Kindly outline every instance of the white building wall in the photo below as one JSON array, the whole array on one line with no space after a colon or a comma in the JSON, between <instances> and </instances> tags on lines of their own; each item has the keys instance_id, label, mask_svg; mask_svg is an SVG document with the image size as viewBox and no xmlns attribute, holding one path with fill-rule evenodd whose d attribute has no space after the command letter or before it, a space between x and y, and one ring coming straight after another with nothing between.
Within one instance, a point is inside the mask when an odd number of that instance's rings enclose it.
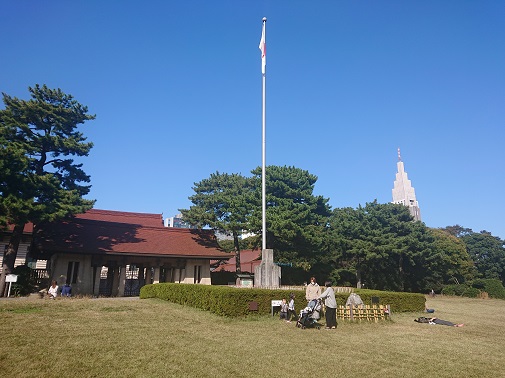
<instances>
[{"instance_id":1,"label":"white building wall","mask_svg":"<svg viewBox=\"0 0 505 378\"><path fill-rule=\"evenodd\" d=\"M408 207L411 214L415 220L421 220L420 208L415 194L415 190L411 182L408 178L407 172L405 172L404 163L400 160L397 164L397 171L392 192L392 202L396 204L401 204Z\"/></svg>"},{"instance_id":2,"label":"white building wall","mask_svg":"<svg viewBox=\"0 0 505 378\"><path fill-rule=\"evenodd\" d=\"M210 268L210 260L188 260L186 264L185 275L185 279L181 282L185 283L190 284L196 283L206 285L211 285ZM195 271L200 273L200 282L195 282Z\"/></svg>"},{"instance_id":3,"label":"white building wall","mask_svg":"<svg viewBox=\"0 0 505 378\"><path fill-rule=\"evenodd\" d=\"M14 266L16 267L24 264L29 262L29 266L34 269L46 269L47 265L47 260L38 260L34 262L27 261L28 250L31 243L30 241L20 242ZM0 273L2 272L3 260L3 255L6 248L9 242L8 237L6 241L5 239L0 246L1 249L0 254Z\"/></svg>"},{"instance_id":4,"label":"white building wall","mask_svg":"<svg viewBox=\"0 0 505 378\"><path fill-rule=\"evenodd\" d=\"M91 255L85 255L77 254L73 255L65 254L66 255L58 254L54 254L49 262L50 266L50 280L56 280L60 287L66 283L68 267L69 262L79 262L79 264L76 283L72 282L69 284L72 288L72 295L81 294L92 294L93 288L93 270L91 266Z\"/></svg>"}]
</instances>

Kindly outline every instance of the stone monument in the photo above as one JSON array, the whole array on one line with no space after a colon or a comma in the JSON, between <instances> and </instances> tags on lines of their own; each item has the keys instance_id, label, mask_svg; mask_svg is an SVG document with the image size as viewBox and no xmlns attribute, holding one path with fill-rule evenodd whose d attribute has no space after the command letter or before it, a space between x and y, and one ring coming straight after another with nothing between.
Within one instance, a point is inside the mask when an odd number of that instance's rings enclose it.
<instances>
[{"instance_id":1,"label":"stone monument","mask_svg":"<svg viewBox=\"0 0 505 378\"><path fill-rule=\"evenodd\" d=\"M255 287L279 287L281 279L281 267L277 265L273 262L273 249L262 249L262 260L260 265L255 268Z\"/></svg>"}]
</instances>

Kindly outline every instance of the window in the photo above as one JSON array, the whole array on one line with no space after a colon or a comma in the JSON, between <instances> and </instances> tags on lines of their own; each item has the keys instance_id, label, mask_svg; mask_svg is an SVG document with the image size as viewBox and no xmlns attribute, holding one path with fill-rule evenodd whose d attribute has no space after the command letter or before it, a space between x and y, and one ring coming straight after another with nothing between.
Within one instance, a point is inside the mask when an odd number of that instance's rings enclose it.
<instances>
[{"instance_id":1,"label":"window","mask_svg":"<svg viewBox=\"0 0 505 378\"><path fill-rule=\"evenodd\" d=\"M73 284L77 283L79 264L79 262L69 262L68 265L67 271L66 284Z\"/></svg>"},{"instance_id":2,"label":"window","mask_svg":"<svg viewBox=\"0 0 505 378\"><path fill-rule=\"evenodd\" d=\"M201 266L199 265L195 265L194 268L194 283L200 283L201 281Z\"/></svg>"}]
</instances>

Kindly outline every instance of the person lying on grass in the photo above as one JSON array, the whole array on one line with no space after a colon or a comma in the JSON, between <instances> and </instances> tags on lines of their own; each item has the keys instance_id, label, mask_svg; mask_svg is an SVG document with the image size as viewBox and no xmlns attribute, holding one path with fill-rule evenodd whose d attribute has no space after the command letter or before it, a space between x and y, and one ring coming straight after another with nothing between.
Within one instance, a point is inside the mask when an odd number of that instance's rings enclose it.
<instances>
[{"instance_id":1,"label":"person lying on grass","mask_svg":"<svg viewBox=\"0 0 505 378\"><path fill-rule=\"evenodd\" d=\"M462 323L457 324L452 322L436 318L437 317L428 318L424 317L420 317L418 318L413 320L419 323L423 323L434 324L444 325L456 327L461 327L465 325Z\"/></svg>"}]
</instances>

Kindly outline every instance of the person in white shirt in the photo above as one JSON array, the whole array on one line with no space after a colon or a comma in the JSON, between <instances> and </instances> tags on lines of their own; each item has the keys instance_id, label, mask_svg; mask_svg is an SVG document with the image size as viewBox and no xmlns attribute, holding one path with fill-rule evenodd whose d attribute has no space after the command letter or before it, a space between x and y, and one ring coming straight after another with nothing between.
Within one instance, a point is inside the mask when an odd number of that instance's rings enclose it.
<instances>
[{"instance_id":1,"label":"person in white shirt","mask_svg":"<svg viewBox=\"0 0 505 378\"><path fill-rule=\"evenodd\" d=\"M49 289L48 292L49 299L54 299L57 297L58 293L58 286L56 282L57 281L52 281L52 284Z\"/></svg>"}]
</instances>

